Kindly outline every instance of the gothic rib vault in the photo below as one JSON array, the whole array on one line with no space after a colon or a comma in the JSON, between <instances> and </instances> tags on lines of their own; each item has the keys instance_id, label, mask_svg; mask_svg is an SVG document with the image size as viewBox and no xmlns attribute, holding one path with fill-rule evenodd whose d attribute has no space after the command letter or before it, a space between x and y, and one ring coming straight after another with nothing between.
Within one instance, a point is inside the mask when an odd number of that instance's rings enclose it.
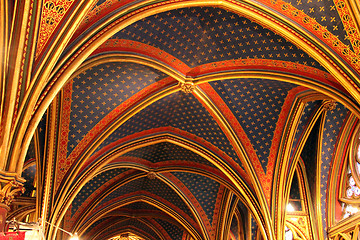
<instances>
[{"instance_id":1,"label":"gothic rib vault","mask_svg":"<svg viewBox=\"0 0 360 240\"><path fill-rule=\"evenodd\" d=\"M298 239L354 239L359 232L358 213L344 219L344 204L359 204L357 199L343 203L343 197L350 152L360 113L359 77L360 67L359 3L355 0L240 0L206 1L174 0L164 1L98 0L79 1L71 0L14 1L2 0L0 4L1 84L0 175L2 193L0 215L21 221L35 221L39 218L70 232L77 232L81 239L113 239L132 235L147 240L197 240L284 239L290 231ZM67 239L67 235L46 224L46 239ZM290 212L286 207L290 201L296 209Z\"/></svg>"}]
</instances>

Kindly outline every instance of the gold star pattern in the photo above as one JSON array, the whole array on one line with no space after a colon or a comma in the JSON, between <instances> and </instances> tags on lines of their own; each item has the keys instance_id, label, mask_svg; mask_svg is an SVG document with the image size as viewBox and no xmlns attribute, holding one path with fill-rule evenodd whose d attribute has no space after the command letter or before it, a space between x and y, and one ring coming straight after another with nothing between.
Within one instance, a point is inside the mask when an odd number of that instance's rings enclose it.
<instances>
[{"instance_id":1,"label":"gold star pattern","mask_svg":"<svg viewBox=\"0 0 360 240\"><path fill-rule=\"evenodd\" d=\"M252 144L265 172L266 170L270 149L276 126L281 109L288 92L288 91L297 86L292 84L260 79L242 79L238 80L215 81L210 83L229 107L238 120Z\"/></svg>"},{"instance_id":2,"label":"gold star pattern","mask_svg":"<svg viewBox=\"0 0 360 240\"><path fill-rule=\"evenodd\" d=\"M195 135L201 139L203 139L212 144L228 155L241 166L243 166L231 144L217 123L200 102L192 95L181 92L177 92L166 97L152 104L131 118L115 131L99 146L98 150L118 139L128 136L135 133L155 128L166 127L170 126L190 133Z\"/></svg>"},{"instance_id":3,"label":"gold star pattern","mask_svg":"<svg viewBox=\"0 0 360 240\"><path fill-rule=\"evenodd\" d=\"M191 173L181 172L173 172L173 175L179 179L190 191L196 198L205 212L207 216L211 223L212 223L214 211L215 204L217 197L220 185L219 183L207 177L200 175Z\"/></svg>"},{"instance_id":4,"label":"gold star pattern","mask_svg":"<svg viewBox=\"0 0 360 240\"><path fill-rule=\"evenodd\" d=\"M113 36L113 39L124 39L136 41L159 48L181 60L186 64L191 67L213 62L235 59L257 58L262 59L270 59L290 61L323 69L317 62L295 46L282 37L254 22L222 9L203 7L201 8L186 8L167 12L155 15L144 19L126 28Z\"/></svg>"},{"instance_id":5,"label":"gold star pattern","mask_svg":"<svg viewBox=\"0 0 360 240\"><path fill-rule=\"evenodd\" d=\"M342 125L344 121L348 111L345 107L338 103L337 102L337 107L333 110L327 111L326 115L326 119L323 130L322 152L321 155L321 186L322 184L321 191L321 203L329 202L326 199L327 197L328 179L330 167L331 162L333 158L333 153L338 135ZM321 204L322 215L326 217L327 208L326 204ZM323 222L323 226L327 226L324 218ZM324 232L324 236L328 236L325 230Z\"/></svg>"},{"instance_id":6,"label":"gold star pattern","mask_svg":"<svg viewBox=\"0 0 360 240\"><path fill-rule=\"evenodd\" d=\"M81 73L73 79L73 84L72 103L69 130L68 155L76 146L95 125L109 113L114 109L139 91L161 79L165 78L166 75L148 67L132 63L106 63L91 68Z\"/></svg>"}]
</instances>

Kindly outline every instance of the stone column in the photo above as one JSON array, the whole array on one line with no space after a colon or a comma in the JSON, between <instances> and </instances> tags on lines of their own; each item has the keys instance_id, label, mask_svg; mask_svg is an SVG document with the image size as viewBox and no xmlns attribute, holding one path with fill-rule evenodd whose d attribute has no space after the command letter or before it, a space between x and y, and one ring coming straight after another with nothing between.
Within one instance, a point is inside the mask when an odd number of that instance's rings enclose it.
<instances>
[{"instance_id":1,"label":"stone column","mask_svg":"<svg viewBox=\"0 0 360 240\"><path fill-rule=\"evenodd\" d=\"M21 194L24 193L25 189L22 185L14 181L8 181L4 182L5 181L1 182L0 197L0 232L3 232L6 222L6 218L7 214L10 209L10 206L12 202L15 197L16 196Z\"/></svg>"}]
</instances>

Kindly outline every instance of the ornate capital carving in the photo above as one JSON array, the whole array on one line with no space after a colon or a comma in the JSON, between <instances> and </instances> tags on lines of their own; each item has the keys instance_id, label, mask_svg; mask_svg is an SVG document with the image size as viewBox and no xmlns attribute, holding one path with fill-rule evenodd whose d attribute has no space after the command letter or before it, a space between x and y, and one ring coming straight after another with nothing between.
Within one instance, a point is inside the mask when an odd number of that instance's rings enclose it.
<instances>
[{"instance_id":1,"label":"ornate capital carving","mask_svg":"<svg viewBox=\"0 0 360 240\"><path fill-rule=\"evenodd\" d=\"M183 92L188 93L192 93L195 88L195 85L192 83L181 83L181 81L178 85L181 89Z\"/></svg>"},{"instance_id":2,"label":"ornate capital carving","mask_svg":"<svg viewBox=\"0 0 360 240\"><path fill-rule=\"evenodd\" d=\"M19 195L25 192L25 188L20 184L15 182L16 181L9 181L9 182L1 184L0 195L0 204L5 204L6 206L10 206L12 202L16 195Z\"/></svg>"}]
</instances>

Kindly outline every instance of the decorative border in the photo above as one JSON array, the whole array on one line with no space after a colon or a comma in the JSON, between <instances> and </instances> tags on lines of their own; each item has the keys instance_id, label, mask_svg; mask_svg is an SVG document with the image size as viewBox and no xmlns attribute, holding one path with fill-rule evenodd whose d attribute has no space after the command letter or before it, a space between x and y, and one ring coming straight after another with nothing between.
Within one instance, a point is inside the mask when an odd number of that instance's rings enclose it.
<instances>
[{"instance_id":1,"label":"decorative border","mask_svg":"<svg viewBox=\"0 0 360 240\"><path fill-rule=\"evenodd\" d=\"M59 0L55 1L51 0L44 0L39 28L39 34L37 43L36 48L35 59L37 59L47 45L48 41L57 29L61 22L68 11L72 6L75 0Z\"/></svg>"},{"instance_id":2,"label":"decorative border","mask_svg":"<svg viewBox=\"0 0 360 240\"><path fill-rule=\"evenodd\" d=\"M354 21L357 21L351 18L352 14L350 12L350 6L348 6L347 1L339 0L335 0L333 1L342 22L347 33L347 35L352 45L355 52L355 54L359 55L360 53L360 36L356 25Z\"/></svg>"},{"instance_id":3,"label":"decorative border","mask_svg":"<svg viewBox=\"0 0 360 240\"><path fill-rule=\"evenodd\" d=\"M219 231L223 231L223 229L217 229L218 225L219 218L221 211L220 211L223 204L223 196L227 188L222 185L220 185L220 186L215 204L212 223L210 234L211 239L215 239L215 234Z\"/></svg>"},{"instance_id":4,"label":"decorative border","mask_svg":"<svg viewBox=\"0 0 360 240\"><path fill-rule=\"evenodd\" d=\"M73 89L73 80L72 80L64 86L63 91L63 96L61 114L61 123L59 133L60 134L58 147L56 167L56 178L54 183L55 185L55 191L57 190L61 181L69 167L69 163L66 158L68 150L67 150L69 130L71 110L72 97Z\"/></svg>"}]
</instances>

